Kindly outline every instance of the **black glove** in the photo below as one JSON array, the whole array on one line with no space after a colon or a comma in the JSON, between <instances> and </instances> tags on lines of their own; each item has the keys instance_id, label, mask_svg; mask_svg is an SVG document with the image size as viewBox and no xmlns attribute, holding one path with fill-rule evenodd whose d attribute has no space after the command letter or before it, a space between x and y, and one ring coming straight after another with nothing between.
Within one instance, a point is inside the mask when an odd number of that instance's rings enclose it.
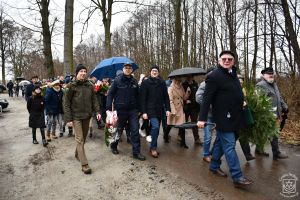
<instances>
[{"instance_id":1,"label":"black glove","mask_svg":"<svg viewBox=\"0 0 300 200\"><path fill-rule=\"evenodd\" d=\"M289 113L289 109L287 108L285 109L284 109L281 111L285 114L288 114Z\"/></svg>"}]
</instances>

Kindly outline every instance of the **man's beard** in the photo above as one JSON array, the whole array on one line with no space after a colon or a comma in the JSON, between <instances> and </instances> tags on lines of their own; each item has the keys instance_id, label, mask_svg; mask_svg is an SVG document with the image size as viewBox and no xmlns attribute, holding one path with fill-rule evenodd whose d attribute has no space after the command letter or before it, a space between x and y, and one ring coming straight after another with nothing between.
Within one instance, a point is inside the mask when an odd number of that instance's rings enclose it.
<instances>
[{"instance_id":1,"label":"man's beard","mask_svg":"<svg viewBox=\"0 0 300 200\"><path fill-rule=\"evenodd\" d=\"M266 80L267 82L271 84L274 83L274 78L273 78Z\"/></svg>"}]
</instances>

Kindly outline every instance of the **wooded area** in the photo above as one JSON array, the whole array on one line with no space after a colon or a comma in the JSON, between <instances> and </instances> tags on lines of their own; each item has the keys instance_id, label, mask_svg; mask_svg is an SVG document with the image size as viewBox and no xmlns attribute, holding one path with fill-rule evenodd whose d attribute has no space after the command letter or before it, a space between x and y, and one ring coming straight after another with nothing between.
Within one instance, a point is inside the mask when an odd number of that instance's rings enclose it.
<instances>
[{"instance_id":1,"label":"wooded area","mask_svg":"<svg viewBox=\"0 0 300 200\"><path fill-rule=\"evenodd\" d=\"M0 42L2 83L6 83L6 74L11 73L15 78L22 76L28 79L33 75L37 75L41 78L52 78L58 75L65 75L74 72L74 66L79 63L86 64L91 71L102 59L114 56L126 56L135 61L140 67L136 74L143 73L147 74L151 65L155 63L161 68L161 74L165 79L171 70L183 67L195 67L208 68L217 63L218 54L223 50L229 49L237 55L236 65L248 83L254 83L259 76L262 69L266 67L273 67L276 72L278 81L283 95L296 115L300 115L299 88L300 52L299 46L300 16L299 12L300 4L298 0L245 0L241 1L223 0L163 0L159 1L143 0L91 0L88 7L74 8L74 4L74 0L65 0L64 18L60 18L49 6L53 0L27 0L29 6L25 8L18 8L8 4L0 4ZM82 33L89 26L95 26L89 21L93 15L101 16L103 26L99 26L103 35L92 34L89 38L73 46L74 9L80 9L88 12L87 17L83 20ZM34 23L29 27L22 25L7 12L7 8L14 9L22 9L24 13L28 12ZM64 44L57 44L64 46L63 58L52 58L52 50L55 45L52 39L58 35L63 38ZM115 30L111 30L111 26L114 22L113 16L121 13L132 16L125 23ZM115 13L115 7L125 4L136 6L131 10L125 9Z\"/></svg>"},{"instance_id":2,"label":"wooded area","mask_svg":"<svg viewBox=\"0 0 300 200\"><path fill-rule=\"evenodd\" d=\"M247 80L255 81L261 69L271 66L275 68L277 74L294 77L298 76L300 63L299 36L299 4L297 0L287 2L287 0L275 1L266 0L262 1L255 0L241 1L217 0L208 1L190 0L173 0L157 1L151 4L145 4L145 1L127 1L128 4L140 4L139 9L133 11L130 19L116 30L110 30L114 6L118 6L120 2L115 0L91 0L88 17L85 22L84 26L94 26L88 22L91 15L101 15L104 35L91 35L89 39L73 47L73 24L74 0L66 0L65 8L64 53L64 62L56 60L54 66L51 50L51 39L57 20L56 16L52 16L53 20L49 23L49 17L51 13L49 9L50 0L29 0L36 12L36 30L31 29L21 26L8 16L5 10L1 7L0 28L0 36L2 79L5 83L5 74L10 70L15 77L22 76L28 77L35 72L44 78L50 78L63 72L68 73L73 72L73 66L81 61L92 68L104 58L115 56L128 56L141 66L138 73L147 73L148 67L155 62L162 68L164 78L173 69L184 67L199 67L206 68L216 64L218 53L224 49L229 49L236 53L238 57L237 67ZM35 32L40 32L40 38L33 37ZM59 69L64 64L64 69Z\"/></svg>"}]
</instances>

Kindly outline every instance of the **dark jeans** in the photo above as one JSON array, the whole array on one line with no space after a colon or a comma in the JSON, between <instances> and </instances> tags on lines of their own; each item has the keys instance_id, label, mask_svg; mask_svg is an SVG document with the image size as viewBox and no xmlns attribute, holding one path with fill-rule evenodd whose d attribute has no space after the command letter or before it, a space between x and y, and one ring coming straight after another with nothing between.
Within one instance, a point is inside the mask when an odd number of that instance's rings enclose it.
<instances>
[{"instance_id":1,"label":"dark jeans","mask_svg":"<svg viewBox=\"0 0 300 200\"><path fill-rule=\"evenodd\" d=\"M156 150L157 148L157 139L159 135L160 123L161 120L157 118L150 118L151 128L151 139L152 137L150 148L152 150Z\"/></svg>"},{"instance_id":2,"label":"dark jeans","mask_svg":"<svg viewBox=\"0 0 300 200\"><path fill-rule=\"evenodd\" d=\"M13 90L11 89L8 90L9 97L13 97Z\"/></svg>"},{"instance_id":3,"label":"dark jeans","mask_svg":"<svg viewBox=\"0 0 300 200\"><path fill-rule=\"evenodd\" d=\"M179 128L178 136L179 135L181 139L181 140L180 144L182 145L186 145L185 140L185 129L181 128ZM167 140L168 140L170 130L172 129L173 125L168 125L166 129L166 132L164 134L164 139Z\"/></svg>"},{"instance_id":4,"label":"dark jeans","mask_svg":"<svg viewBox=\"0 0 300 200\"><path fill-rule=\"evenodd\" d=\"M270 140L273 154L273 156L277 156L281 153L279 149L279 147L278 138L274 136L274 137L271 141Z\"/></svg>"},{"instance_id":5,"label":"dark jeans","mask_svg":"<svg viewBox=\"0 0 300 200\"><path fill-rule=\"evenodd\" d=\"M199 110L195 109L189 109L185 111L185 115L186 121L187 123L189 118L191 119L191 122L193 122L197 123L199 114ZM193 134L194 136L194 140L196 140L194 141L199 140L200 136L199 138L198 127L196 127L192 129Z\"/></svg>"},{"instance_id":6,"label":"dark jeans","mask_svg":"<svg viewBox=\"0 0 300 200\"><path fill-rule=\"evenodd\" d=\"M135 154L139 154L140 152L140 143L139 128L138 111L135 109L131 110L117 110L118 120L118 124L117 131L119 136L121 136L123 130L128 120L131 137L132 149L132 153ZM117 139L116 142L111 143L111 147L112 149L116 149L119 141L119 139Z\"/></svg>"},{"instance_id":7,"label":"dark jeans","mask_svg":"<svg viewBox=\"0 0 300 200\"><path fill-rule=\"evenodd\" d=\"M36 140L36 129L38 128L32 128L32 136L33 140ZM45 140L45 132L44 128L40 128L41 135L43 140Z\"/></svg>"}]
</instances>

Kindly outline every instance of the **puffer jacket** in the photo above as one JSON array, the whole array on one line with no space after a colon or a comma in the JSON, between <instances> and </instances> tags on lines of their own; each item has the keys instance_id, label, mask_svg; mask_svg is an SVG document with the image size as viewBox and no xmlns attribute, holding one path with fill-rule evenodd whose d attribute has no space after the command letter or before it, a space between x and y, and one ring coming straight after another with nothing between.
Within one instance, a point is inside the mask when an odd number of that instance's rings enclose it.
<instances>
[{"instance_id":1,"label":"puffer jacket","mask_svg":"<svg viewBox=\"0 0 300 200\"><path fill-rule=\"evenodd\" d=\"M74 120L86 119L91 117L94 112L95 112L100 115L100 111L99 104L94 91L93 85L87 80L82 81L76 80L76 81L69 83L68 89L66 91L63 99L64 117L66 122L70 122Z\"/></svg>"}]
</instances>

